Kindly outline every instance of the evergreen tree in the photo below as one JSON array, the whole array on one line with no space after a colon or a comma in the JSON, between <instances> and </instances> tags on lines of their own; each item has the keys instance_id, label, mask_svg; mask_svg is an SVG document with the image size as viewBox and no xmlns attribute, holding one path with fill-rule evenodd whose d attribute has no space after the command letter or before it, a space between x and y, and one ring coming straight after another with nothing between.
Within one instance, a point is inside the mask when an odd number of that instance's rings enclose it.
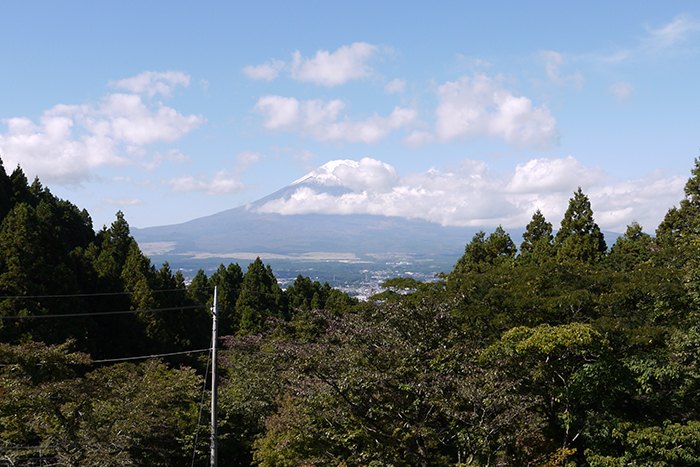
<instances>
[{"instance_id":1,"label":"evergreen tree","mask_svg":"<svg viewBox=\"0 0 700 467\"><path fill-rule=\"evenodd\" d=\"M485 267L493 265L499 265L508 260L512 260L517 252L517 248L507 232L499 225L493 233L486 238L484 232L480 231L475 234L470 243L466 245L465 252L453 269L453 273L464 274L471 272L482 271Z\"/></svg>"},{"instance_id":2,"label":"evergreen tree","mask_svg":"<svg viewBox=\"0 0 700 467\"><path fill-rule=\"evenodd\" d=\"M546 221L544 216L538 208L532 218L531 222L526 226L526 230L523 234L523 241L520 246L521 252L521 261L532 262L537 264L541 264L553 256L552 242L553 238L552 231L552 224Z\"/></svg>"},{"instance_id":3,"label":"evergreen tree","mask_svg":"<svg viewBox=\"0 0 700 467\"><path fill-rule=\"evenodd\" d=\"M607 249L603 234L594 220L589 198L582 191L580 186L570 201L569 206L561 223L561 227L555 238L555 245L557 249L557 260L564 262L571 260L587 263L594 263L600 261Z\"/></svg>"},{"instance_id":4,"label":"evergreen tree","mask_svg":"<svg viewBox=\"0 0 700 467\"><path fill-rule=\"evenodd\" d=\"M240 322L240 317L236 312L236 303L239 297L243 281L243 274L240 266L236 263L231 263L226 268L222 263L215 273L209 278L209 285L218 287L219 330L221 335L231 335L237 332Z\"/></svg>"},{"instance_id":5,"label":"evergreen tree","mask_svg":"<svg viewBox=\"0 0 700 467\"><path fill-rule=\"evenodd\" d=\"M672 207L667 213L664 219L658 227L656 231L656 243L662 247L677 246L687 245L689 241L697 235L700 230L700 159L696 158L694 167L691 171L691 176L688 180L684 188L685 197L681 200L678 208Z\"/></svg>"},{"instance_id":6,"label":"evergreen tree","mask_svg":"<svg viewBox=\"0 0 700 467\"><path fill-rule=\"evenodd\" d=\"M266 320L270 317L277 318L287 318L286 313L283 294L269 266L265 267L259 257L250 264L244 277L239 298L236 303L236 313L240 318L239 334L258 333L262 331Z\"/></svg>"},{"instance_id":7,"label":"evergreen tree","mask_svg":"<svg viewBox=\"0 0 700 467\"><path fill-rule=\"evenodd\" d=\"M607 259L610 266L614 269L622 271L627 271L631 270L637 265L649 259L652 253L652 239L650 235L643 232L642 226L634 220L627 228L625 234L619 237L612 247Z\"/></svg>"},{"instance_id":8,"label":"evergreen tree","mask_svg":"<svg viewBox=\"0 0 700 467\"><path fill-rule=\"evenodd\" d=\"M1 157L0 159L0 221L4 218L11 209L13 205L12 196L13 195L12 182L6 172Z\"/></svg>"}]
</instances>

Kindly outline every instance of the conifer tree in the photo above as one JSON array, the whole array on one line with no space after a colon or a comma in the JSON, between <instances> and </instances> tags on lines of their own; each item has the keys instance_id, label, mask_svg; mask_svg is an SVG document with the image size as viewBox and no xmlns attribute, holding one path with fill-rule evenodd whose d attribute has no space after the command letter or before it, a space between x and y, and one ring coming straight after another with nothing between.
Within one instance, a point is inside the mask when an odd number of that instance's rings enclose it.
<instances>
[{"instance_id":1,"label":"conifer tree","mask_svg":"<svg viewBox=\"0 0 700 467\"><path fill-rule=\"evenodd\" d=\"M286 318L283 294L269 265L265 267L259 257L250 264L244 277L239 298L236 303L236 313L240 318L239 334L256 333L261 332L267 317Z\"/></svg>"},{"instance_id":2,"label":"conifer tree","mask_svg":"<svg viewBox=\"0 0 700 467\"><path fill-rule=\"evenodd\" d=\"M694 167L691 171L691 176L688 180L684 188L685 197L681 200L678 208L674 206L667 213L664 219L658 227L656 231L656 243L663 247L687 245L700 230L700 159L696 158Z\"/></svg>"},{"instance_id":3,"label":"conifer tree","mask_svg":"<svg viewBox=\"0 0 700 467\"><path fill-rule=\"evenodd\" d=\"M595 263L602 258L607 248L603 234L594 220L589 197L582 192L580 186L571 199L560 228L555 237L555 245L557 249L557 260L564 262L570 260L580 261L586 263Z\"/></svg>"},{"instance_id":4,"label":"conifer tree","mask_svg":"<svg viewBox=\"0 0 700 467\"><path fill-rule=\"evenodd\" d=\"M553 238L552 231L552 224L546 221L544 216L538 208L532 218L531 222L526 226L526 230L523 234L523 241L520 246L521 252L521 261L530 261L541 264L553 255L552 242Z\"/></svg>"},{"instance_id":5,"label":"conifer tree","mask_svg":"<svg viewBox=\"0 0 700 467\"><path fill-rule=\"evenodd\" d=\"M631 270L638 264L643 262L649 259L652 251L652 240L649 234L644 233L641 225L634 221L627 227L625 234L619 237L611 248L610 254L608 259L610 265L613 269L626 271Z\"/></svg>"},{"instance_id":6,"label":"conifer tree","mask_svg":"<svg viewBox=\"0 0 700 467\"><path fill-rule=\"evenodd\" d=\"M485 232L481 231L477 232L472 239L465 247L465 252L453 269L453 273L462 274L482 270L484 266L500 264L509 259L513 259L517 252L517 248L507 232L499 225L493 233L486 237Z\"/></svg>"}]
</instances>

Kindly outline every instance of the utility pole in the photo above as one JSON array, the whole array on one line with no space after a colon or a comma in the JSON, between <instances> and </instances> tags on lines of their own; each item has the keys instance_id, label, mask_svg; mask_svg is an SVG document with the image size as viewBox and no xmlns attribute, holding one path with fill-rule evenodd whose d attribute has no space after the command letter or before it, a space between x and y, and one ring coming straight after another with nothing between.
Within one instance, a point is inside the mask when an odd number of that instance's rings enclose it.
<instances>
[{"instance_id":1,"label":"utility pole","mask_svg":"<svg viewBox=\"0 0 700 467\"><path fill-rule=\"evenodd\" d=\"M217 286L214 289L214 299L212 309L212 369L211 392L211 451L210 453L211 467L217 467L218 463L218 458L217 407L217 351L218 329L218 307Z\"/></svg>"}]
</instances>

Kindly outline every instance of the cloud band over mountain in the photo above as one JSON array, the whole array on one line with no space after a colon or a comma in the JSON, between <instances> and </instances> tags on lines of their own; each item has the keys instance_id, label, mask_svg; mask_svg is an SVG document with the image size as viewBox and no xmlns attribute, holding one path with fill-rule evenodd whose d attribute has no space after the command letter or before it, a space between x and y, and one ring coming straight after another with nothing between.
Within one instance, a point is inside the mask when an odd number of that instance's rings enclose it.
<instances>
[{"instance_id":1,"label":"cloud band over mountain","mask_svg":"<svg viewBox=\"0 0 700 467\"><path fill-rule=\"evenodd\" d=\"M668 209L682 197L686 177L665 175L660 171L632 180L616 180L599 167L587 168L572 156L558 159L541 158L517 165L514 172L500 174L492 171L485 162L464 159L456 169L441 171L436 169L402 176L389 164L373 159L331 161L292 184L284 197L271 200L256 209L261 213L275 213L285 215L308 214L368 214L422 219L444 225L461 226L522 227L528 223L534 211L539 208L554 225L560 221L574 191L580 186L590 196L596 219L603 229L621 232L634 220L653 231Z\"/></svg>"}]
</instances>

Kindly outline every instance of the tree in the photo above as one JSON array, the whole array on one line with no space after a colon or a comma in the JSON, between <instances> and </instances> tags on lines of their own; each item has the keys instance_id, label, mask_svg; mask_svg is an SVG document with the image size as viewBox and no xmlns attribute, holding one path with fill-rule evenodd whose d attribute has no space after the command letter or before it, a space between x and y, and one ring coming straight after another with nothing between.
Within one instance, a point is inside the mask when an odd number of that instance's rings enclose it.
<instances>
[{"instance_id":1,"label":"tree","mask_svg":"<svg viewBox=\"0 0 700 467\"><path fill-rule=\"evenodd\" d=\"M475 366L473 350L465 344L454 318L443 305L418 301L407 303L394 302L379 306L368 306L340 317L319 313L327 328L316 338L302 343L296 339L274 341L279 361L287 364L282 374L290 386L275 415L267 419L265 436L255 442L255 459L263 466L288 466L304 464L393 465L416 466L466 464L487 465L503 462L523 464L539 426L539 418L530 410L534 399L516 394L517 382L508 379L498 370L483 370Z\"/></svg>"},{"instance_id":2,"label":"tree","mask_svg":"<svg viewBox=\"0 0 700 467\"><path fill-rule=\"evenodd\" d=\"M453 274L457 276L473 272L479 272L490 266L503 264L513 259L518 250L507 232L499 225L493 233L486 238L485 232L481 231L477 232L469 243L465 246L465 252L453 269Z\"/></svg>"},{"instance_id":3,"label":"tree","mask_svg":"<svg viewBox=\"0 0 700 467\"><path fill-rule=\"evenodd\" d=\"M194 431L196 419L196 402L201 389L201 379L189 368L174 370L156 359L139 364L123 363L85 372L92 363L88 355L70 351L71 342L50 346L40 343L28 342L16 346L0 344L0 360L5 362L0 369L0 435L3 441L0 451L17 463L33 451L6 449L15 446L44 448L44 455L54 465L76 466L89 465L120 466L135 465L154 466L183 465L189 458L192 446L186 439Z\"/></svg>"},{"instance_id":4,"label":"tree","mask_svg":"<svg viewBox=\"0 0 700 467\"><path fill-rule=\"evenodd\" d=\"M546 221L544 216L538 208L532 218L531 222L526 226L526 230L523 234L523 241L520 246L521 253L520 260L537 264L541 264L550 259L553 255L553 251L552 242L553 238L552 231L552 224Z\"/></svg>"},{"instance_id":5,"label":"tree","mask_svg":"<svg viewBox=\"0 0 700 467\"><path fill-rule=\"evenodd\" d=\"M656 231L656 243L662 247L677 246L685 245L691 239L695 237L700 229L699 220L700 222L700 159L696 158L694 167L691 170L691 176L686 183L684 189L685 197L681 200L678 208L672 207L667 213L664 219L658 227Z\"/></svg>"},{"instance_id":6,"label":"tree","mask_svg":"<svg viewBox=\"0 0 700 467\"><path fill-rule=\"evenodd\" d=\"M269 265L266 268L258 256L255 261L250 264L244 277L239 297L236 303L236 313L240 318L240 327L238 332L242 334L249 333L257 333L262 331L267 318L287 319L285 297L276 280Z\"/></svg>"},{"instance_id":7,"label":"tree","mask_svg":"<svg viewBox=\"0 0 700 467\"><path fill-rule=\"evenodd\" d=\"M651 236L643 232L642 227L634 220L627 228L625 234L619 237L611 248L610 253L607 258L608 262L613 269L627 271L631 270L637 265L650 259L652 254L653 242Z\"/></svg>"},{"instance_id":8,"label":"tree","mask_svg":"<svg viewBox=\"0 0 700 467\"><path fill-rule=\"evenodd\" d=\"M240 266L236 263L231 263L226 268L222 263L217 270L209 279L209 285L218 287L218 306L220 319L219 322L220 335L233 335L238 331L240 324L240 317L236 312L236 303L240 295L241 289L243 282L243 274Z\"/></svg>"},{"instance_id":9,"label":"tree","mask_svg":"<svg viewBox=\"0 0 700 467\"><path fill-rule=\"evenodd\" d=\"M585 195L579 187L570 201L560 228L555 237L555 245L557 249L556 259L562 262L574 260L586 263L595 263L601 260L607 249L603 234L593 218L593 213L588 196Z\"/></svg>"}]
</instances>

